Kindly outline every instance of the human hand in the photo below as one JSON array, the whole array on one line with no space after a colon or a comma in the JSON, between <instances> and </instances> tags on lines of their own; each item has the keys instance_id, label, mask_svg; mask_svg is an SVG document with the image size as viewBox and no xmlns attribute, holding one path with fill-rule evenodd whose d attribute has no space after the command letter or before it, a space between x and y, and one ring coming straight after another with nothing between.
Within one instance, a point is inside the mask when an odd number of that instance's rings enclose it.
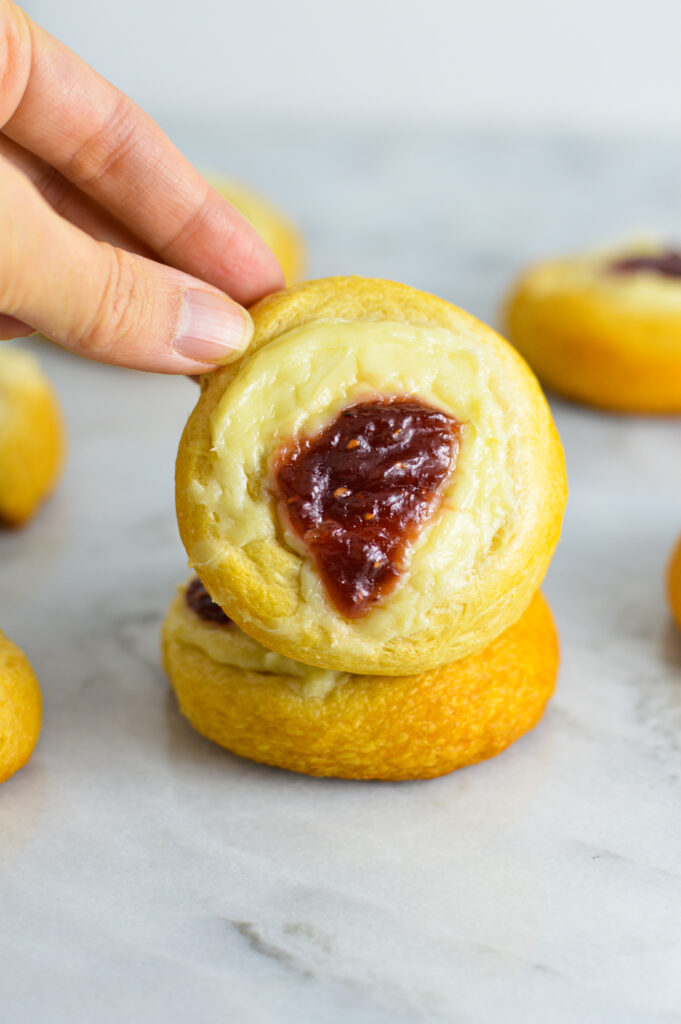
<instances>
[{"instance_id":1,"label":"human hand","mask_svg":"<svg viewBox=\"0 0 681 1024\"><path fill-rule=\"evenodd\" d=\"M9 339L37 329L63 346L94 360L161 372L197 374L238 356L251 338L252 322L242 307L283 286L282 273L272 253L244 218L199 175L150 117L58 41L34 24L11 0L0 1L0 337Z\"/></svg>"}]
</instances>

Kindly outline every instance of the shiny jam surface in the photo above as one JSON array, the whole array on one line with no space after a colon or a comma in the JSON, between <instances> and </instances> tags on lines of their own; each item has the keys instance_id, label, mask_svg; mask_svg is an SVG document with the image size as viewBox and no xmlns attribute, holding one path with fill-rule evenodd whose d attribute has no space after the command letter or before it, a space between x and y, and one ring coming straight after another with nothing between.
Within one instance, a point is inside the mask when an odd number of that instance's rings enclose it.
<instances>
[{"instance_id":1,"label":"shiny jam surface","mask_svg":"<svg viewBox=\"0 0 681 1024\"><path fill-rule=\"evenodd\" d=\"M681 277L681 252L670 250L656 255L634 256L622 258L610 264L608 270L615 273L632 273L642 271L670 277Z\"/></svg>"},{"instance_id":2,"label":"shiny jam surface","mask_svg":"<svg viewBox=\"0 0 681 1024\"><path fill-rule=\"evenodd\" d=\"M460 425L449 415L409 396L365 401L349 407L315 437L302 438L278 452L273 465L273 489L292 528L313 558L330 600L347 619L365 615L386 594L392 590L407 567L411 545L422 527L438 510L447 479L453 471L459 447Z\"/></svg>"},{"instance_id":3,"label":"shiny jam surface","mask_svg":"<svg viewBox=\"0 0 681 1024\"><path fill-rule=\"evenodd\" d=\"M186 603L197 616L207 622L222 625L228 625L231 621L220 607L213 601L199 578L195 577L188 585L185 594Z\"/></svg>"}]
</instances>

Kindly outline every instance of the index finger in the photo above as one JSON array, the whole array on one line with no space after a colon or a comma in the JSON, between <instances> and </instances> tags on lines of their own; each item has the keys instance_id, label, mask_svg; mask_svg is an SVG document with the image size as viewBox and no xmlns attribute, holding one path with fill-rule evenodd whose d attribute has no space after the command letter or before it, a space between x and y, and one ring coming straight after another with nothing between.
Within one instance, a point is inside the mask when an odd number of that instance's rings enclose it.
<instances>
[{"instance_id":1,"label":"index finger","mask_svg":"<svg viewBox=\"0 0 681 1024\"><path fill-rule=\"evenodd\" d=\"M123 94L58 41L36 25L11 0L0 0L0 121L7 136L46 161L145 241L166 262L208 282L245 305L284 285L277 260L247 221L201 177L153 120Z\"/></svg>"}]
</instances>

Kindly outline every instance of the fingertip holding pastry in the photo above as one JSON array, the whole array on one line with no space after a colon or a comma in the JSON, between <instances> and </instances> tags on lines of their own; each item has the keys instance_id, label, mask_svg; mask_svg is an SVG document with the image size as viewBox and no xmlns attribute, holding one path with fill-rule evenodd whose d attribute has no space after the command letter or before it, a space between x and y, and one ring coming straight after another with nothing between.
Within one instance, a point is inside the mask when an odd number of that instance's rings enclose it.
<instances>
[{"instance_id":1,"label":"fingertip holding pastry","mask_svg":"<svg viewBox=\"0 0 681 1024\"><path fill-rule=\"evenodd\" d=\"M27 764L39 738L42 719L42 700L40 688L34 672L25 654L0 631L0 783L4 782Z\"/></svg>"},{"instance_id":2,"label":"fingertip holding pastry","mask_svg":"<svg viewBox=\"0 0 681 1024\"><path fill-rule=\"evenodd\" d=\"M305 247L300 234L290 221L272 203L256 192L237 182L220 178L208 177L214 188L225 198L248 220L275 255L282 269L287 285L292 284L301 278L305 262Z\"/></svg>"},{"instance_id":3,"label":"fingertip holding pastry","mask_svg":"<svg viewBox=\"0 0 681 1024\"><path fill-rule=\"evenodd\" d=\"M681 413L681 254L650 243L634 243L616 249L539 263L523 273L512 289L504 308L507 334L546 386L562 396L607 410L634 413L666 414Z\"/></svg>"},{"instance_id":4,"label":"fingertip holding pastry","mask_svg":"<svg viewBox=\"0 0 681 1024\"><path fill-rule=\"evenodd\" d=\"M563 452L546 401L534 376L512 347L488 327L443 300L396 283L359 278L336 278L309 282L269 297L252 308L255 336L243 358L209 377L183 434L176 466L177 523L191 563L216 601L245 632L280 655L325 669L362 674L403 676L424 672L483 650L522 615L539 587L558 539L567 494Z\"/></svg>"},{"instance_id":5,"label":"fingertip holding pastry","mask_svg":"<svg viewBox=\"0 0 681 1024\"><path fill-rule=\"evenodd\" d=\"M678 628L681 630L681 536L672 552L667 571L667 594L670 608Z\"/></svg>"},{"instance_id":6,"label":"fingertip holding pastry","mask_svg":"<svg viewBox=\"0 0 681 1024\"><path fill-rule=\"evenodd\" d=\"M30 519L54 488L61 472L65 451L65 432L60 406L53 388L34 357L16 347L2 346L0 350L0 521L11 526L18 526Z\"/></svg>"},{"instance_id":7,"label":"fingertip holding pastry","mask_svg":"<svg viewBox=\"0 0 681 1024\"><path fill-rule=\"evenodd\" d=\"M304 774L352 779L401 780L433 778L497 755L538 723L555 686L559 655L556 631L547 602L537 593L519 619L479 653L416 676L357 675L320 670L284 658L266 649L225 619L204 618L186 601L187 584L179 588L164 622L162 634L163 660L182 712L198 732L241 757Z\"/></svg>"}]
</instances>

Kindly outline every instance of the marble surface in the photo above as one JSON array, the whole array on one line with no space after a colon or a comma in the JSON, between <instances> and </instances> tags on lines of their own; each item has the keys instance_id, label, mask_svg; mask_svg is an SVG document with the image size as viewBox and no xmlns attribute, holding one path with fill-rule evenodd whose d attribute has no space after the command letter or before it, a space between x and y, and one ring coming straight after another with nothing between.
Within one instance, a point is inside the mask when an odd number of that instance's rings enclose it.
<instances>
[{"instance_id":1,"label":"marble surface","mask_svg":"<svg viewBox=\"0 0 681 1024\"><path fill-rule=\"evenodd\" d=\"M159 665L158 625L186 563L176 532L172 496L173 457L184 420L196 397L193 383L87 365L40 341L32 341L64 400L70 435L70 458L61 489L28 530L0 535L0 624L30 654L45 690L44 731L32 763L0 790L0 1019L27 1022L332 1022L623 1022L681 1022L681 638L672 627L663 596L664 563L681 525L681 421L609 417L553 402L567 454L571 494L564 534L545 586L561 631L563 660L557 694L537 730L495 760L428 783L378 784L312 780L241 761L198 737L178 714ZM681 234L681 156L671 145L528 138L243 128L227 148L213 126L177 125L173 133L202 165L232 168L286 203L310 239L310 273L381 273L441 293L491 321L513 271L530 257L648 228Z\"/></svg>"}]
</instances>

